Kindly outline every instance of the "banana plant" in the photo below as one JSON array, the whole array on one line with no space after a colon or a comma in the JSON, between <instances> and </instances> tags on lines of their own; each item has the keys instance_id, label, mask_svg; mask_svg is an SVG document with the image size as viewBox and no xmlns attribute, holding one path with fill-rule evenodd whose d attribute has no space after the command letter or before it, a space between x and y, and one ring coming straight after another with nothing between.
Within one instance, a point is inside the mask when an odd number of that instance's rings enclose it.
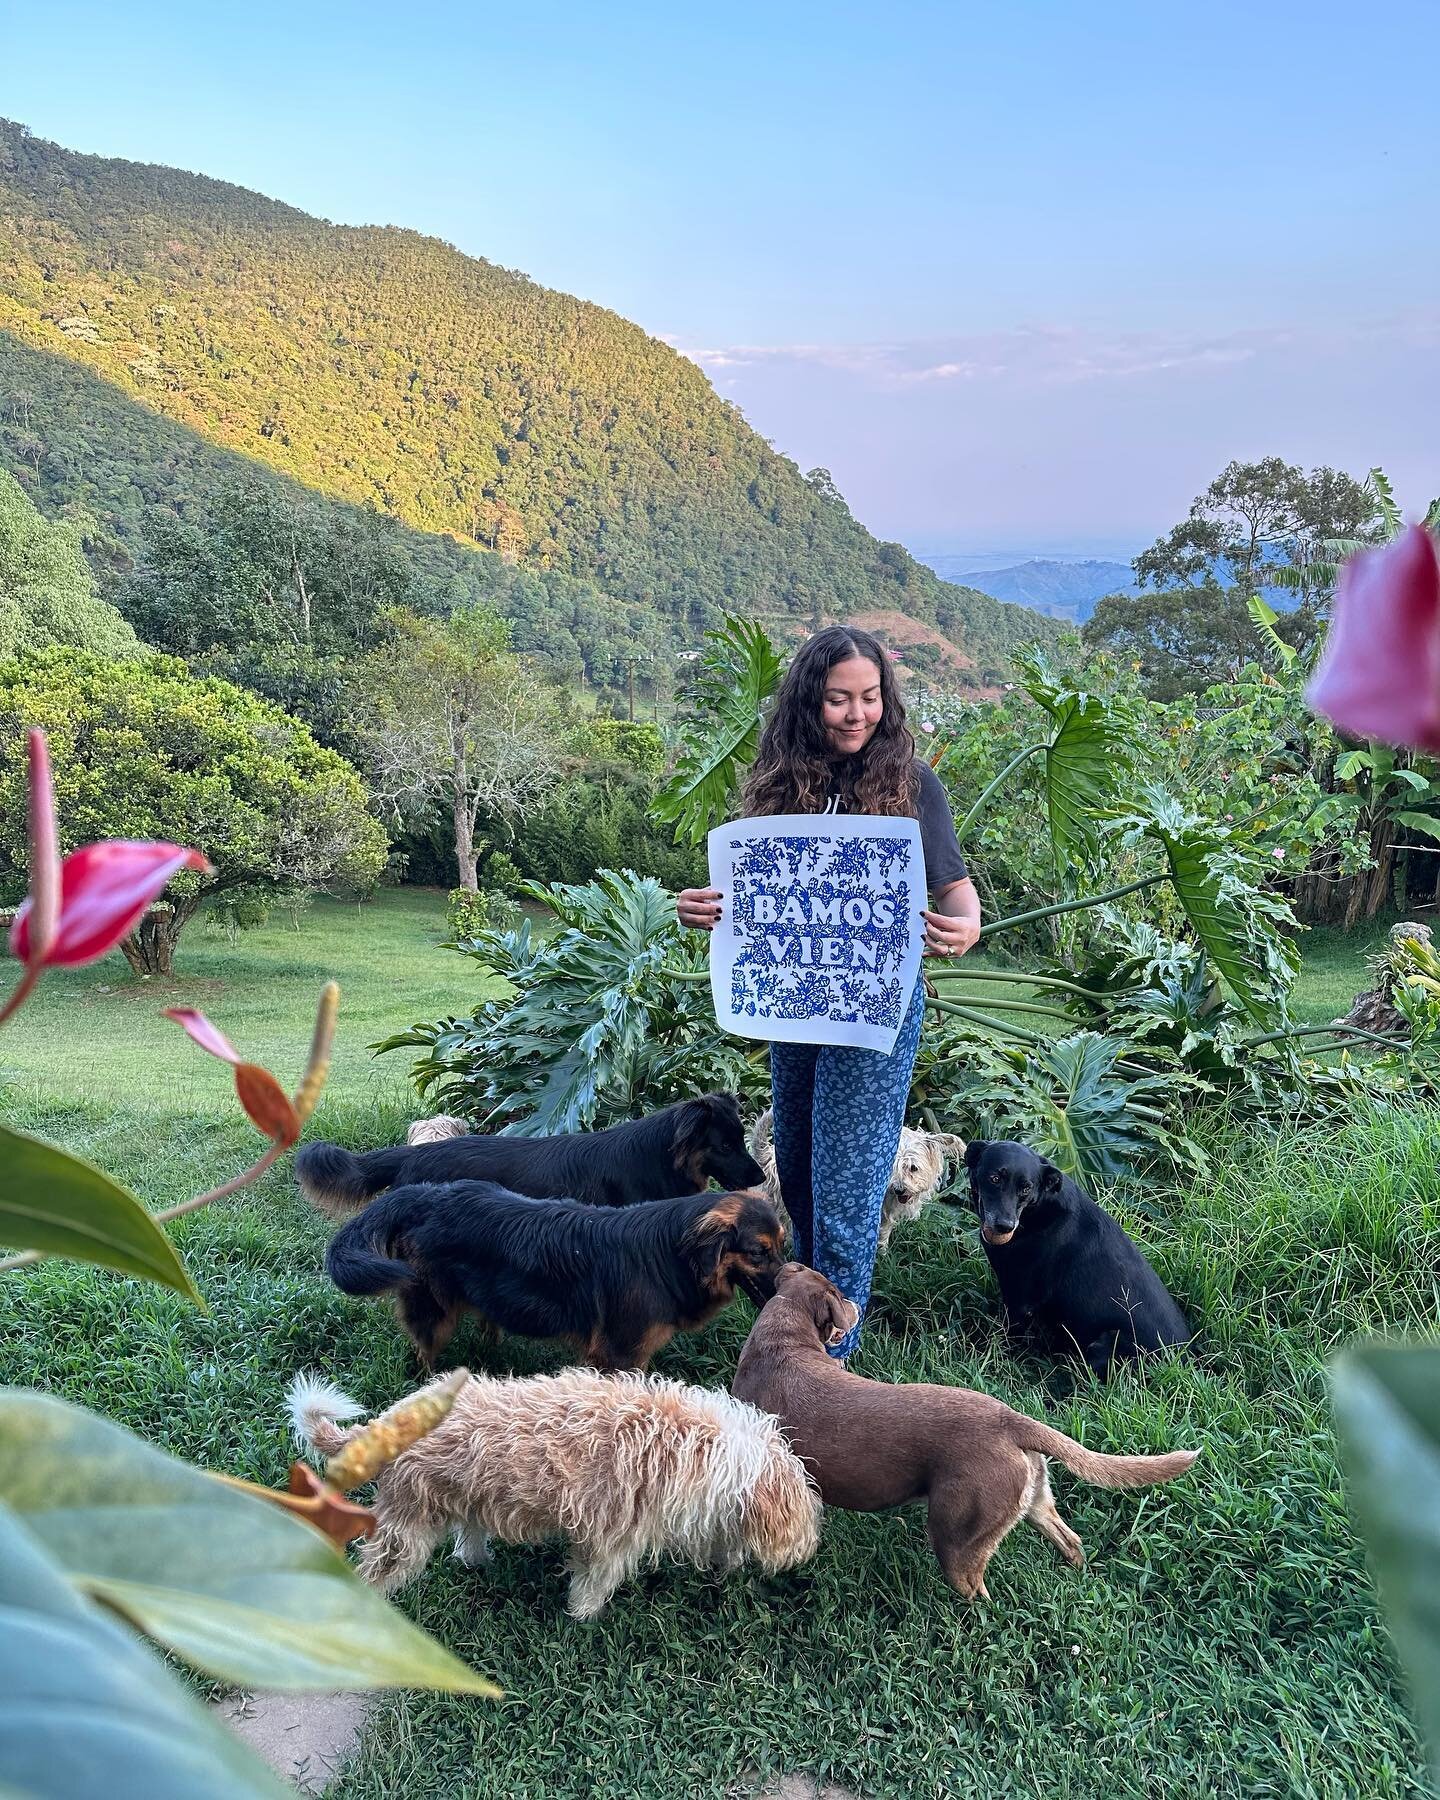
<instances>
[{"instance_id":1,"label":"banana plant","mask_svg":"<svg viewBox=\"0 0 1440 1800\"><path fill-rule=\"evenodd\" d=\"M1434 775L1435 765L1421 757L1415 767L1409 754L1371 740L1367 747L1345 750L1334 762L1333 777L1341 785L1324 802L1328 814L1336 819L1351 814L1360 834L1368 843L1370 866L1368 873L1355 877L1344 917L1347 930L1382 909L1390 897L1403 832L1413 832L1440 845L1440 782Z\"/></svg>"},{"instance_id":2,"label":"banana plant","mask_svg":"<svg viewBox=\"0 0 1440 1800\"><path fill-rule=\"evenodd\" d=\"M1403 513L1395 499L1392 484L1382 470L1377 467L1370 470L1363 485L1373 498L1375 515L1379 521L1379 529L1365 537L1330 538L1315 540L1306 559L1294 565L1278 565L1265 572L1274 585L1293 589L1333 591L1341 563L1356 552L1393 540L1404 527ZM1430 503L1423 521L1429 530L1440 532L1440 496Z\"/></svg>"},{"instance_id":3,"label":"banana plant","mask_svg":"<svg viewBox=\"0 0 1440 1800\"><path fill-rule=\"evenodd\" d=\"M674 824L678 838L695 846L703 842L709 829L733 814L743 776L757 754L763 707L778 687L785 663L761 624L735 615L727 615L721 628L706 634L706 646L691 694L693 713L674 772L652 803L652 812L660 822Z\"/></svg>"}]
</instances>

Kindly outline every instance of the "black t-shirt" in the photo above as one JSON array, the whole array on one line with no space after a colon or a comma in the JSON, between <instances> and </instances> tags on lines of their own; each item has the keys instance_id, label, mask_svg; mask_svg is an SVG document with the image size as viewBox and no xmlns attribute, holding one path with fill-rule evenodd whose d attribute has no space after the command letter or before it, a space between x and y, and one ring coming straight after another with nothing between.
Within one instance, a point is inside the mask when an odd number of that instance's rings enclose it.
<instances>
[{"instance_id":1,"label":"black t-shirt","mask_svg":"<svg viewBox=\"0 0 1440 1800\"><path fill-rule=\"evenodd\" d=\"M918 779L916 814L919 823L929 892L933 894L968 877L968 872L957 836L947 793L942 782L928 763L917 757L914 764Z\"/></svg>"}]
</instances>

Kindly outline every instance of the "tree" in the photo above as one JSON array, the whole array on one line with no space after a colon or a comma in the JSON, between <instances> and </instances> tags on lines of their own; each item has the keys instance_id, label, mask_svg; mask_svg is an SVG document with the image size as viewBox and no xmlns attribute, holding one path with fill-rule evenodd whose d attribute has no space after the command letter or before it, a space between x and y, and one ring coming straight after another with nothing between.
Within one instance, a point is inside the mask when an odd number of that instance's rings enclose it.
<instances>
[{"instance_id":1,"label":"tree","mask_svg":"<svg viewBox=\"0 0 1440 1800\"><path fill-rule=\"evenodd\" d=\"M272 893L333 883L360 889L374 885L385 863L386 834L367 810L364 784L350 763L317 743L307 728L267 701L218 679L196 679L177 658L110 661L92 653L59 648L25 653L0 664L0 884L15 898L22 891L26 814L23 744L26 726L48 731L57 769L56 806L63 848L103 838L149 838L196 846L214 866L214 876L178 876L167 896L170 906L153 910L121 948L137 973L169 975L179 935L206 895L246 888Z\"/></svg>"},{"instance_id":2,"label":"tree","mask_svg":"<svg viewBox=\"0 0 1440 1800\"><path fill-rule=\"evenodd\" d=\"M380 611L399 604L422 605L413 568L392 523L373 511L331 509L258 478L220 486L201 514L154 506L146 513L138 565L114 590L118 605L150 641L190 657L221 650L261 657L276 653L321 657L365 645Z\"/></svg>"},{"instance_id":3,"label":"tree","mask_svg":"<svg viewBox=\"0 0 1440 1800\"><path fill-rule=\"evenodd\" d=\"M509 648L506 622L483 608L469 608L441 622L398 611L389 616L390 641L363 660L355 681L357 707L371 722L358 730L376 790L397 819L421 817L439 801L449 808L461 887L477 889L476 822L482 810L512 823L540 805L560 773L564 732L558 693L542 684Z\"/></svg>"},{"instance_id":4,"label":"tree","mask_svg":"<svg viewBox=\"0 0 1440 1800\"><path fill-rule=\"evenodd\" d=\"M1253 463L1232 462L1194 502L1187 517L1133 562L1141 594L1103 598L1082 631L1086 642L1137 664L1148 691L1164 700L1230 679L1254 653L1255 641L1246 606L1251 596L1268 587L1286 586L1299 595L1298 607L1276 624L1282 639L1303 649L1312 645L1333 590L1335 566L1320 553L1327 540L1343 540L1353 545L1374 540L1382 526L1380 500L1372 486L1324 466L1309 473L1274 457Z\"/></svg>"},{"instance_id":5,"label":"tree","mask_svg":"<svg viewBox=\"0 0 1440 1800\"><path fill-rule=\"evenodd\" d=\"M135 656L141 649L132 629L114 609L99 598L76 533L66 524L48 522L37 510L17 481L0 469L0 656L12 656L23 650L58 644L89 648L104 656Z\"/></svg>"}]
</instances>

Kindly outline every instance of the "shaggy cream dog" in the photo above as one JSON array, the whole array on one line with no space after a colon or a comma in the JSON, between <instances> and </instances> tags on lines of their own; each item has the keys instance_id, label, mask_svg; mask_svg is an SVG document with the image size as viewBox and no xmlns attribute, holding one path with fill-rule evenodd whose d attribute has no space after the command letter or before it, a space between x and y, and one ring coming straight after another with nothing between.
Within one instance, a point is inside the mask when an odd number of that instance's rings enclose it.
<instances>
[{"instance_id":1,"label":"shaggy cream dog","mask_svg":"<svg viewBox=\"0 0 1440 1800\"><path fill-rule=\"evenodd\" d=\"M440 1141L469 1134L469 1127L462 1119L447 1115L438 1115L414 1121L407 1130L406 1141L408 1145L418 1145Z\"/></svg>"},{"instance_id":2,"label":"shaggy cream dog","mask_svg":"<svg viewBox=\"0 0 1440 1800\"><path fill-rule=\"evenodd\" d=\"M903 1126L884 1202L878 1240L878 1253L885 1253L895 1223L918 1218L945 1178L947 1163L963 1161L966 1141L951 1133L930 1133ZM765 1171L767 1196L785 1218L775 1166L772 1133L772 1112L768 1108L760 1117L752 1134L751 1153Z\"/></svg>"},{"instance_id":3,"label":"shaggy cream dog","mask_svg":"<svg viewBox=\"0 0 1440 1800\"><path fill-rule=\"evenodd\" d=\"M438 1427L403 1451L380 1475L373 1504L379 1523L360 1551L360 1574L387 1593L418 1573L446 1533L454 1531L456 1556L472 1568L490 1561L490 1538L523 1545L563 1536L570 1544L570 1614L592 1619L636 1569L665 1555L728 1572L752 1557L768 1574L806 1560L817 1548L821 1509L817 1493L773 1418L730 1396L655 1376L571 1368L552 1375L507 1379L472 1377ZM336 1424L363 1410L331 1384L302 1374L292 1384L287 1403L295 1435L313 1450L330 1457L359 1432Z\"/></svg>"}]
</instances>

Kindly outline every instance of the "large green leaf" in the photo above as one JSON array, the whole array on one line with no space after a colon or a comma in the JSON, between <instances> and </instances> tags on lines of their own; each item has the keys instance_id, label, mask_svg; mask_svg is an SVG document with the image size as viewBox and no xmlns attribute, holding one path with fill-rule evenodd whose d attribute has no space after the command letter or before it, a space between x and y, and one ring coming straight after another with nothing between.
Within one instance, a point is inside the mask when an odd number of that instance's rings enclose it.
<instances>
[{"instance_id":1,"label":"large green leaf","mask_svg":"<svg viewBox=\"0 0 1440 1800\"><path fill-rule=\"evenodd\" d=\"M293 1793L174 1680L162 1663L109 1615L84 1600L16 1518L0 1505L0 1794L53 1800L227 1800L282 1800Z\"/></svg>"},{"instance_id":2,"label":"large green leaf","mask_svg":"<svg viewBox=\"0 0 1440 1800\"><path fill-rule=\"evenodd\" d=\"M1247 609L1259 635L1269 648L1287 669L1296 661L1297 650L1281 638L1275 628L1279 616L1263 599L1259 594L1249 596Z\"/></svg>"},{"instance_id":3,"label":"large green leaf","mask_svg":"<svg viewBox=\"0 0 1440 1800\"><path fill-rule=\"evenodd\" d=\"M757 753L762 707L778 685L784 664L761 624L728 614L722 629L706 634L706 649L692 696L695 715L673 775L653 801L652 812L659 821L675 824L677 837L698 845L709 830L732 813L741 778Z\"/></svg>"},{"instance_id":4,"label":"large green leaf","mask_svg":"<svg viewBox=\"0 0 1440 1800\"><path fill-rule=\"evenodd\" d=\"M44 1141L0 1125L0 1242L11 1248L67 1257L164 1284L204 1305L170 1240L138 1198L93 1165Z\"/></svg>"},{"instance_id":5,"label":"large green leaf","mask_svg":"<svg viewBox=\"0 0 1440 1800\"><path fill-rule=\"evenodd\" d=\"M1074 893L1077 871L1096 860L1099 815L1113 810L1120 796L1117 785L1132 765L1134 718L1126 702L1070 688L1055 681L1041 657L1020 658L1027 693L1049 714L1054 728L1045 752L1046 805L1056 874L1062 893Z\"/></svg>"},{"instance_id":6,"label":"large green leaf","mask_svg":"<svg viewBox=\"0 0 1440 1800\"><path fill-rule=\"evenodd\" d=\"M1299 965L1293 937L1294 921L1287 906L1260 886L1260 873L1246 851L1223 827L1182 807L1170 794L1147 788L1139 795L1145 809L1118 821L1132 842L1147 837L1164 851L1175 893L1210 964L1245 1012L1268 1028L1277 1028L1285 1022L1285 999Z\"/></svg>"},{"instance_id":7,"label":"large green leaf","mask_svg":"<svg viewBox=\"0 0 1440 1800\"><path fill-rule=\"evenodd\" d=\"M1409 1679L1414 1710L1427 1741L1433 1782L1440 1787L1440 1347L1375 1345L1352 1350L1339 1357L1333 1371L1334 1400L1354 1508L1366 1540L1394 1640Z\"/></svg>"},{"instance_id":8,"label":"large green leaf","mask_svg":"<svg viewBox=\"0 0 1440 1800\"><path fill-rule=\"evenodd\" d=\"M155 1449L116 1425L47 1395L0 1389L0 1501L17 1513L81 1591L106 1603L186 1661L214 1676L240 1685L282 1689L412 1687L497 1694L498 1690L429 1638L356 1578L345 1559L315 1529L265 1501L245 1494Z\"/></svg>"},{"instance_id":9,"label":"large green leaf","mask_svg":"<svg viewBox=\"0 0 1440 1800\"><path fill-rule=\"evenodd\" d=\"M1434 840L1440 841L1440 816L1407 810L1397 812L1391 815L1394 823L1426 836Z\"/></svg>"}]
</instances>

